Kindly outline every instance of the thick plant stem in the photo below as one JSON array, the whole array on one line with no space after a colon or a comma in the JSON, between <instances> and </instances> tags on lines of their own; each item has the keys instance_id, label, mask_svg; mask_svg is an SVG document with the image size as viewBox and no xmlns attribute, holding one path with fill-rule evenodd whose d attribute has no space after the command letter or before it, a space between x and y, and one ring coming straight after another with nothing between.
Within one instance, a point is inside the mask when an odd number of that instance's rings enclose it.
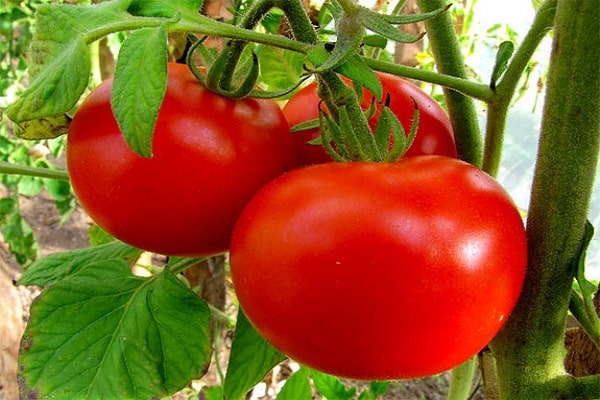
<instances>
[{"instance_id":1,"label":"thick plant stem","mask_svg":"<svg viewBox=\"0 0 600 400\"><path fill-rule=\"evenodd\" d=\"M481 166L482 158L482 139L479 127L476 108L472 99L458 92L448 89L444 89L447 104L457 144L457 148L460 158L477 166ZM462 78L467 78L466 69L450 15L446 12L425 21L425 25L437 68L443 74L450 75ZM418 5L422 12L428 12L447 6L446 0L418 0Z\"/></svg>"},{"instance_id":2,"label":"thick plant stem","mask_svg":"<svg viewBox=\"0 0 600 400\"><path fill-rule=\"evenodd\" d=\"M600 58L599 16L597 0L559 0L557 4L554 39L538 155L527 225L529 248L529 263L524 288L516 308L503 329L490 345L496 358L501 395L505 399L584 398L592 393L589 379L580 379L566 375L563 363L565 353L564 342L564 330L575 266L582 240L589 206L600 146Z\"/></svg>"}]
</instances>

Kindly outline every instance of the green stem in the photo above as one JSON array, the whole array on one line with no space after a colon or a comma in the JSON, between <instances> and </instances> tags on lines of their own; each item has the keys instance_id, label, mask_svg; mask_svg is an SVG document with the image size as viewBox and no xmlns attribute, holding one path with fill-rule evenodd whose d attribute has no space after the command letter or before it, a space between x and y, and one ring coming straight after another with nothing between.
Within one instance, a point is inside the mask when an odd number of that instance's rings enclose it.
<instances>
[{"instance_id":1,"label":"green stem","mask_svg":"<svg viewBox=\"0 0 600 400\"><path fill-rule=\"evenodd\" d=\"M34 167L14 164L3 161L0 161L0 173L20 175L30 176L42 178L47 178L59 180L70 180L67 172L63 170L55 170L44 168Z\"/></svg>"},{"instance_id":2,"label":"green stem","mask_svg":"<svg viewBox=\"0 0 600 400\"><path fill-rule=\"evenodd\" d=\"M218 72L220 76L219 87L226 91L231 90L232 83L238 63L244 49L248 42L236 39L229 42L220 57L226 57L227 61ZM248 10L244 14L238 25L242 29L253 30L262 19L273 7L273 0L259 0L252 3Z\"/></svg>"},{"instance_id":3,"label":"green stem","mask_svg":"<svg viewBox=\"0 0 600 400\"><path fill-rule=\"evenodd\" d=\"M205 259L202 258L184 258L168 266L169 271L176 275L180 274L181 273L187 269L199 263Z\"/></svg>"},{"instance_id":4,"label":"green stem","mask_svg":"<svg viewBox=\"0 0 600 400\"><path fill-rule=\"evenodd\" d=\"M492 176L496 176L500 166L507 115L511 102L520 79L538 45L553 26L556 6L556 0L547 0L540 7L529 31L515 53L495 91L496 95L491 100L488 105L485 146L482 168Z\"/></svg>"},{"instance_id":5,"label":"green stem","mask_svg":"<svg viewBox=\"0 0 600 400\"><path fill-rule=\"evenodd\" d=\"M443 86L466 95L486 102L491 102L495 94L488 85L476 82L463 78L420 69L364 57L363 59L367 65L376 70L408 78Z\"/></svg>"},{"instance_id":6,"label":"green stem","mask_svg":"<svg viewBox=\"0 0 600 400\"><path fill-rule=\"evenodd\" d=\"M289 39L283 36L279 35L266 34L213 20L207 17L198 14L198 15L187 16L179 21L169 25L168 29L173 32L177 31L193 33L212 36L218 36L226 38L243 40L267 45L302 53L305 53L312 48L311 44Z\"/></svg>"},{"instance_id":7,"label":"green stem","mask_svg":"<svg viewBox=\"0 0 600 400\"><path fill-rule=\"evenodd\" d=\"M451 375L450 386L447 400L466 400L469 398L474 378L478 363L476 355L462 364L452 370Z\"/></svg>"},{"instance_id":8,"label":"green stem","mask_svg":"<svg viewBox=\"0 0 600 400\"><path fill-rule=\"evenodd\" d=\"M477 166L481 166L482 158L482 142L476 110L473 99L451 89L444 89L446 101L456 140L458 153L460 158ZM425 21L425 25L437 68L443 74L467 79L467 72L451 17L447 11ZM447 6L446 0L417 0L421 12L429 12Z\"/></svg>"},{"instance_id":9,"label":"green stem","mask_svg":"<svg viewBox=\"0 0 600 400\"><path fill-rule=\"evenodd\" d=\"M590 380L578 379L566 375L563 364L565 323L575 269L584 235L586 219L589 209L600 144L600 69L600 39L598 35L598 0L558 0L556 12L556 22L538 155L528 216L527 231L529 246L529 264L523 290L517 305L506 325L491 344L497 363L499 381L502 397L508 399L539 399L556 398L556 384L560 383L560 391L572 395L564 398L584 397ZM596 397L598 380L596 376Z\"/></svg>"}]
</instances>

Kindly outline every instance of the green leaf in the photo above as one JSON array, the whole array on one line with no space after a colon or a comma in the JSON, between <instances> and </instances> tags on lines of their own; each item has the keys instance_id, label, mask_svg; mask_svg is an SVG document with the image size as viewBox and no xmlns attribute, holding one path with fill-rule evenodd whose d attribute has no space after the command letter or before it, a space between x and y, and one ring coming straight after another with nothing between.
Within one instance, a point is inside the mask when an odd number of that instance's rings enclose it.
<instances>
[{"instance_id":1,"label":"green leaf","mask_svg":"<svg viewBox=\"0 0 600 400\"><path fill-rule=\"evenodd\" d=\"M141 254L142 250L130 246L118 241L109 243L90 248L81 249L69 252L57 253L42 258L32 264L22 275L19 281L20 285L33 285L43 287L51 285L67 277L76 273L86 265L96 260L117 259L128 260L130 261L136 259Z\"/></svg>"},{"instance_id":2,"label":"green leaf","mask_svg":"<svg viewBox=\"0 0 600 400\"><path fill-rule=\"evenodd\" d=\"M33 232L30 226L27 222L21 215L19 211L18 198L0 198L0 232L2 233L3 239L8 244L10 252L14 255L18 263L22 265L28 264L37 257L37 247Z\"/></svg>"},{"instance_id":3,"label":"green leaf","mask_svg":"<svg viewBox=\"0 0 600 400\"><path fill-rule=\"evenodd\" d=\"M334 70L339 73L349 78L353 81L358 83L373 93L374 97L381 102L383 95L383 89L380 81L371 68L368 67L361 57L357 54L356 54L348 58L349 59Z\"/></svg>"},{"instance_id":4,"label":"green leaf","mask_svg":"<svg viewBox=\"0 0 600 400\"><path fill-rule=\"evenodd\" d=\"M268 373L271 369L282 361L287 357L274 348L254 329L241 309L239 309L236 328L232 345L227 374L225 379L224 388L225 398L231 400L240 399Z\"/></svg>"},{"instance_id":5,"label":"green leaf","mask_svg":"<svg viewBox=\"0 0 600 400\"><path fill-rule=\"evenodd\" d=\"M376 398L386 393L390 386L390 382L388 381L372 381L374 382L370 382L370 391L375 397Z\"/></svg>"},{"instance_id":6,"label":"green leaf","mask_svg":"<svg viewBox=\"0 0 600 400\"><path fill-rule=\"evenodd\" d=\"M350 400L356 395L356 387L348 388L337 378L333 376L313 370L311 370L310 373L314 384L317 390L324 396L329 399L344 400Z\"/></svg>"},{"instance_id":7,"label":"green leaf","mask_svg":"<svg viewBox=\"0 0 600 400\"><path fill-rule=\"evenodd\" d=\"M259 57L259 61L261 77L261 82L267 85L269 91L283 90L293 86L297 83L303 71L303 54L270 46L258 46L256 53Z\"/></svg>"},{"instance_id":8,"label":"green leaf","mask_svg":"<svg viewBox=\"0 0 600 400\"><path fill-rule=\"evenodd\" d=\"M149 279L132 276L128 264L120 260L104 260L89 264L44 291L31 307L31 318L24 334L20 363L25 381L25 397L34 393L41 398L68 399L147 399L165 396L182 388L192 379L200 377L205 371L210 359L210 312L207 305L167 270Z\"/></svg>"},{"instance_id":9,"label":"green leaf","mask_svg":"<svg viewBox=\"0 0 600 400\"><path fill-rule=\"evenodd\" d=\"M286 382L277 396L277 400L312 400L313 397L312 390L309 379L309 371L305 368L301 368L287 379Z\"/></svg>"},{"instance_id":10,"label":"green leaf","mask_svg":"<svg viewBox=\"0 0 600 400\"><path fill-rule=\"evenodd\" d=\"M30 48L29 73L32 80L28 89L7 110L8 117L18 123L48 117L58 116L73 109L88 83L91 69L89 43L113 31L133 28L142 23L137 18L124 12L132 0L117 0L89 6L78 6L67 4L49 4L39 5L36 9L36 29Z\"/></svg>"},{"instance_id":11,"label":"green leaf","mask_svg":"<svg viewBox=\"0 0 600 400\"><path fill-rule=\"evenodd\" d=\"M172 19L179 13L183 11L197 13L202 8L203 0L171 0L167 1L161 0L133 0L127 10L133 15L149 17L163 17Z\"/></svg>"},{"instance_id":12,"label":"green leaf","mask_svg":"<svg viewBox=\"0 0 600 400\"><path fill-rule=\"evenodd\" d=\"M213 386L211 387L205 387L201 390L199 398L201 399L208 400L222 400L224 399L222 386Z\"/></svg>"},{"instance_id":13,"label":"green leaf","mask_svg":"<svg viewBox=\"0 0 600 400\"><path fill-rule=\"evenodd\" d=\"M167 28L163 25L156 28L146 28L137 30L130 34L123 44L119 54L111 96L111 105L116 119L128 145L137 153L145 157L152 157L152 136L158 116L159 110L165 95L167 83Z\"/></svg>"},{"instance_id":14,"label":"green leaf","mask_svg":"<svg viewBox=\"0 0 600 400\"><path fill-rule=\"evenodd\" d=\"M493 90L496 86L497 82L505 71L511 58L515 48L513 43L509 41L505 41L500 44L498 51L496 55L496 59L491 78L490 86Z\"/></svg>"},{"instance_id":15,"label":"green leaf","mask_svg":"<svg viewBox=\"0 0 600 400\"><path fill-rule=\"evenodd\" d=\"M597 315L593 301L594 293L598 286L591 283L585 278L585 268L587 252L594 235L594 226L588 221L586 221L584 235L577 263L576 278L582 298L583 313L577 317L581 324L590 338L596 345L600 347L600 319Z\"/></svg>"},{"instance_id":16,"label":"green leaf","mask_svg":"<svg viewBox=\"0 0 600 400\"><path fill-rule=\"evenodd\" d=\"M26 121L19 124L19 128L16 131L17 136L23 139L52 139L67 133L70 121L70 119L65 113Z\"/></svg>"}]
</instances>

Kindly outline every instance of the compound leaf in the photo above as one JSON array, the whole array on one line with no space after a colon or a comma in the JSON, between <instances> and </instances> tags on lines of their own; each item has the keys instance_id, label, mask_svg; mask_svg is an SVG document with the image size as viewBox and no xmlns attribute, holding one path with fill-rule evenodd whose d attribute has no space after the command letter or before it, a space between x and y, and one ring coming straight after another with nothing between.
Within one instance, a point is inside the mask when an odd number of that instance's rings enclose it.
<instances>
[{"instance_id":1,"label":"compound leaf","mask_svg":"<svg viewBox=\"0 0 600 400\"><path fill-rule=\"evenodd\" d=\"M30 319L23 338L20 359L25 385L25 397L35 394L41 398L67 399L108 398L146 399L166 396L184 387L191 380L199 377L206 371L211 355L210 332L210 312L206 304L168 270L151 278L141 278L132 275L127 263L119 259L111 259L88 264L45 290L32 305Z\"/></svg>"}]
</instances>

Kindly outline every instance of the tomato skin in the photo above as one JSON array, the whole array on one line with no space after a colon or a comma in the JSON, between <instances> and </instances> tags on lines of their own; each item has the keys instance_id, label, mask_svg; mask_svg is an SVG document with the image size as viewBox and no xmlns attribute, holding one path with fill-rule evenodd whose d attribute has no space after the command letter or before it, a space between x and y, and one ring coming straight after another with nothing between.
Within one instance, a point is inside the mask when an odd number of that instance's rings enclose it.
<instances>
[{"instance_id":1,"label":"tomato skin","mask_svg":"<svg viewBox=\"0 0 600 400\"><path fill-rule=\"evenodd\" d=\"M451 123L447 114L436 101L415 85L408 81L393 75L376 72L384 90L384 99L388 93L391 99L389 106L391 110L399 119L407 135L410 131L412 125L415 101L419 108L419 123L417 132L414 142L404 156L408 157L420 155L439 155L457 158L457 152ZM297 124L318 118L319 114L318 110L320 99L316 93L317 83L312 83L300 90L285 104L283 111L291 127ZM332 161L331 157L322 146L312 145L307 142L320 136L319 128L294 133L294 142L299 165L306 165L317 164ZM371 92L363 90L362 107L365 110L369 108L374 97ZM377 111L369 121L373 130L379 118L381 105L377 105Z\"/></svg>"},{"instance_id":2,"label":"tomato skin","mask_svg":"<svg viewBox=\"0 0 600 400\"><path fill-rule=\"evenodd\" d=\"M97 224L122 241L152 252L181 256L201 256L227 251L233 224L246 203L261 186L292 167L294 162L292 141L288 125L276 102L250 99L231 100L208 91L198 82L185 65L169 64L167 91L161 107L153 138L153 158L142 158L127 146L111 111L110 100L112 80L105 81L86 98L74 116L67 138L67 166L74 191L80 203Z\"/></svg>"},{"instance_id":3,"label":"tomato skin","mask_svg":"<svg viewBox=\"0 0 600 400\"><path fill-rule=\"evenodd\" d=\"M478 352L494 337L514 307L524 280L527 255L525 232L520 215L509 196L495 180L473 166L454 159L436 156L420 156L401 160L396 163L328 163L297 169L276 179L259 191L245 209L236 225L232 239L230 258L232 279L241 306L256 329L275 347L297 361L330 374L357 379L380 380L422 377L442 372L463 362Z\"/></svg>"}]
</instances>

